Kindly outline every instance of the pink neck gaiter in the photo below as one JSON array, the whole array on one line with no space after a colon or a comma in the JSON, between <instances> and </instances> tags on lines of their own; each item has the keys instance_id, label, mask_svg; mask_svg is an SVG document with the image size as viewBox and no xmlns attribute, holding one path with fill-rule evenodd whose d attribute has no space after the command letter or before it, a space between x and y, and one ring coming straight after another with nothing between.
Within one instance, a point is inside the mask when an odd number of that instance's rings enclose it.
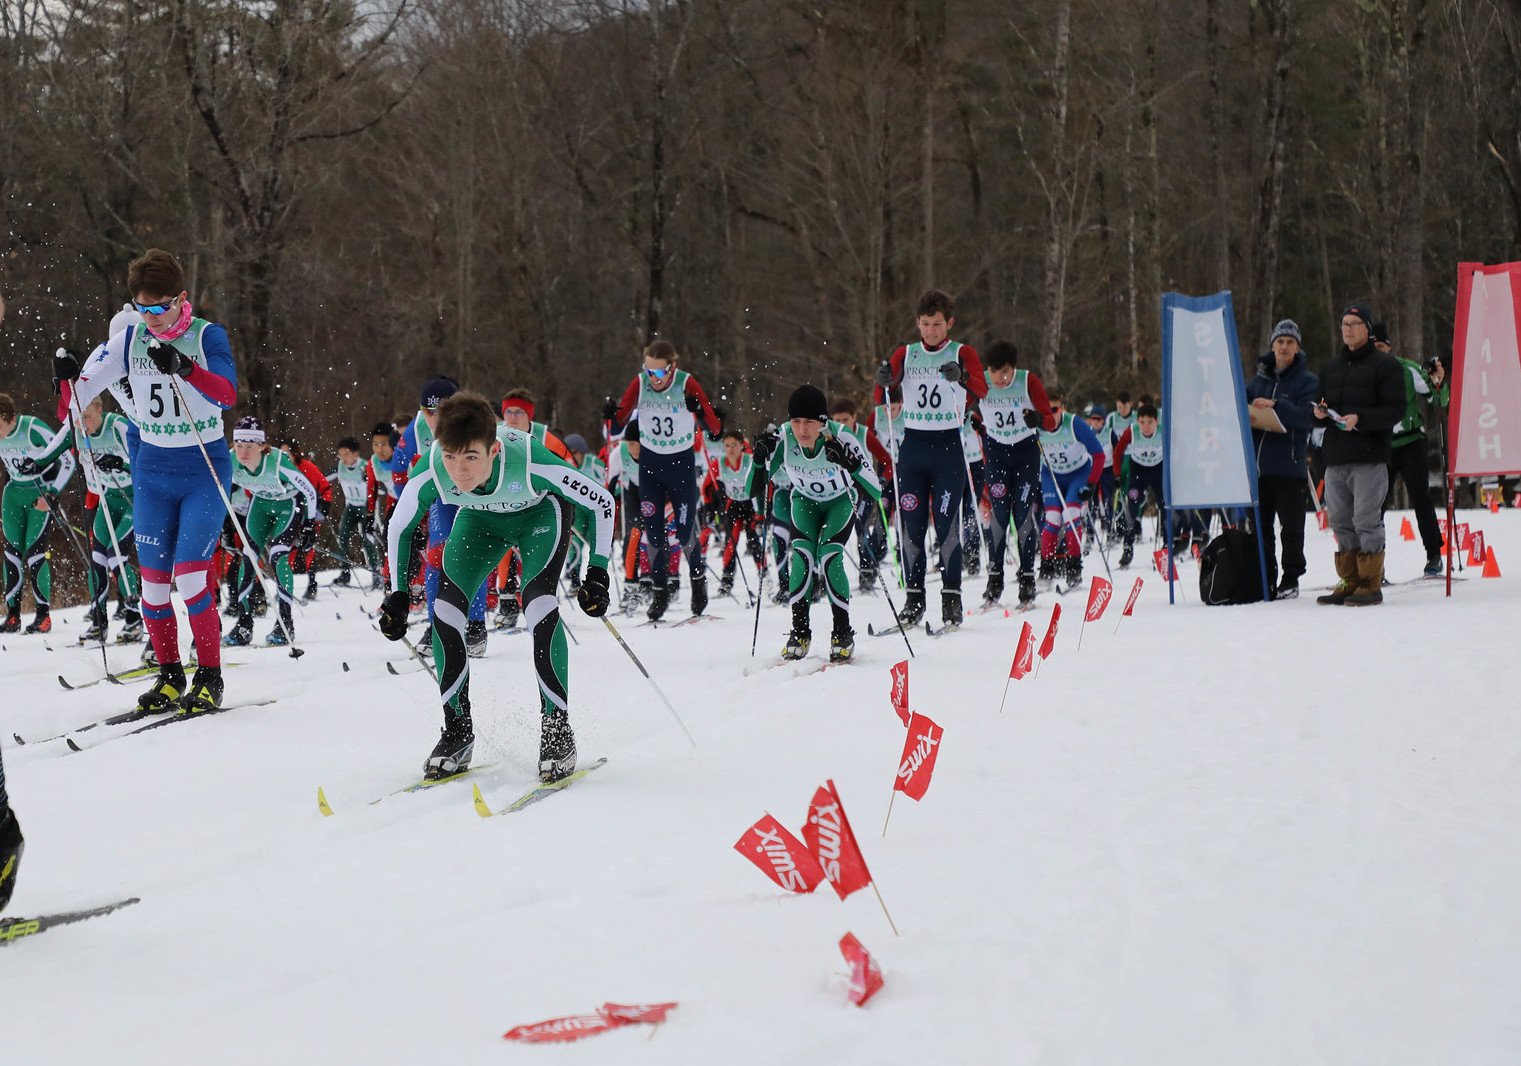
<instances>
[{"instance_id":1,"label":"pink neck gaiter","mask_svg":"<svg viewBox=\"0 0 1521 1066\"><path fill-rule=\"evenodd\" d=\"M193 315L191 302L188 297L182 302L180 315L173 325L163 332L158 331L148 327L150 333L158 339L166 341L172 341L183 335L189 328Z\"/></svg>"}]
</instances>

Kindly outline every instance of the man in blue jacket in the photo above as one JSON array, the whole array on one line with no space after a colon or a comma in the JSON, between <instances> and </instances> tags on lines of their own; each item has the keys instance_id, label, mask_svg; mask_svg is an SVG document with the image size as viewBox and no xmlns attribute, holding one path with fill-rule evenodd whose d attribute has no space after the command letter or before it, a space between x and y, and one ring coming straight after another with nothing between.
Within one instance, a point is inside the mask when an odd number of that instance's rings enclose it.
<instances>
[{"instance_id":1,"label":"man in blue jacket","mask_svg":"<svg viewBox=\"0 0 1521 1066\"><path fill-rule=\"evenodd\" d=\"M1298 579L1305 571L1304 539L1307 477L1305 459L1313 418L1312 408L1321 387L1317 378L1307 367L1300 330L1295 321L1284 319L1276 325L1270 338L1270 351L1260 358L1257 373L1246 386L1247 400L1254 411L1254 422L1265 421L1272 428L1273 417L1263 417L1269 410L1282 428L1252 429L1259 478L1258 489L1269 580L1275 600L1298 596ZM1274 556L1274 519L1282 531L1282 581L1277 582L1278 566Z\"/></svg>"}]
</instances>

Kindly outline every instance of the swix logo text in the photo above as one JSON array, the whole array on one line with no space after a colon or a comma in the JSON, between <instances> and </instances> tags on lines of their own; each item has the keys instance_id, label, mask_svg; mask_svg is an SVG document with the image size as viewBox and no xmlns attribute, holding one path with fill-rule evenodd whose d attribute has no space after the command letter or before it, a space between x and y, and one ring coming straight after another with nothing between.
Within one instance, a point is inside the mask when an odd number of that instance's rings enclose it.
<instances>
[{"instance_id":1,"label":"swix logo text","mask_svg":"<svg viewBox=\"0 0 1521 1066\"><path fill-rule=\"evenodd\" d=\"M1111 596L1111 588L1106 586L1100 586L1097 590L1094 599L1094 611L1100 614L1106 606Z\"/></svg>"},{"instance_id":2,"label":"swix logo text","mask_svg":"<svg viewBox=\"0 0 1521 1066\"><path fill-rule=\"evenodd\" d=\"M826 806L817 807L808 820L819 829L817 854L827 878L832 884L840 881L841 829L840 808L838 804L830 804Z\"/></svg>"},{"instance_id":3,"label":"swix logo text","mask_svg":"<svg viewBox=\"0 0 1521 1066\"><path fill-rule=\"evenodd\" d=\"M787 846L781 837L780 832L775 830L765 831L757 829L756 834L761 840L755 849L765 855L770 862L780 885L787 890L797 892L806 892L808 888L807 881L797 867Z\"/></svg>"},{"instance_id":4,"label":"swix logo text","mask_svg":"<svg viewBox=\"0 0 1521 1066\"><path fill-rule=\"evenodd\" d=\"M906 782L917 772L930 755L939 742L939 738L932 735L932 733L926 732L918 735L915 747L900 766L898 776Z\"/></svg>"}]
</instances>

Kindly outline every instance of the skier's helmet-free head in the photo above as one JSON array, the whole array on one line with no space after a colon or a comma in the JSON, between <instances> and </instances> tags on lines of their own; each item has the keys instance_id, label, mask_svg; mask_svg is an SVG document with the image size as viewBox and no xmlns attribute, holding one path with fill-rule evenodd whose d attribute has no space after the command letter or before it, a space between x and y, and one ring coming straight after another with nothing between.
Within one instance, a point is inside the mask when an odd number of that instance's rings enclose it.
<instances>
[{"instance_id":1,"label":"skier's helmet-free head","mask_svg":"<svg viewBox=\"0 0 1521 1066\"><path fill-rule=\"evenodd\" d=\"M266 440L266 435L261 421L256 416L248 415L240 418L234 427L233 436L234 443L241 443L264 444Z\"/></svg>"},{"instance_id":2,"label":"skier's helmet-free head","mask_svg":"<svg viewBox=\"0 0 1521 1066\"><path fill-rule=\"evenodd\" d=\"M823 422L828 420L827 401L822 391L811 384L806 384L797 388L788 400L788 419L807 419Z\"/></svg>"},{"instance_id":3,"label":"skier's helmet-free head","mask_svg":"<svg viewBox=\"0 0 1521 1066\"><path fill-rule=\"evenodd\" d=\"M574 453L584 454L589 450L586 439L578 433L571 433L565 437L563 442L568 450Z\"/></svg>"},{"instance_id":4,"label":"skier's helmet-free head","mask_svg":"<svg viewBox=\"0 0 1521 1066\"><path fill-rule=\"evenodd\" d=\"M455 394L458 390L458 384L452 379L445 376L438 376L428 381L421 390L419 406L424 409L432 410L437 408L442 401Z\"/></svg>"}]
</instances>

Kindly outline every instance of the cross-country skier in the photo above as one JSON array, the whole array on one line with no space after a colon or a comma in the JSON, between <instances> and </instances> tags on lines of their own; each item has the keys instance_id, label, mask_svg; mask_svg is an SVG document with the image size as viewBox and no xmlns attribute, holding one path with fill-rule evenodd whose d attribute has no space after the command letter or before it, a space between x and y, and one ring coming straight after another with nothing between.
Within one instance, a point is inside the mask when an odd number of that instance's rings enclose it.
<instances>
[{"instance_id":1,"label":"cross-country skier","mask_svg":"<svg viewBox=\"0 0 1521 1066\"><path fill-rule=\"evenodd\" d=\"M279 620L264 642L272 646L286 645L294 636L293 602L294 584L290 555L306 524L316 521L318 493L307 475L293 463L285 450L268 446L263 428L257 417L245 416L237 422L233 434L236 462L233 467L233 483L253 497L244 528L252 549L267 560L276 578ZM244 566L245 578L239 590L240 613L238 623L223 642L230 646L243 646L251 643L253 622L249 598L255 573L251 566Z\"/></svg>"},{"instance_id":2,"label":"cross-country skier","mask_svg":"<svg viewBox=\"0 0 1521 1066\"><path fill-rule=\"evenodd\" d=\"M792 609L792 627L782 653L784 660L805 658L811 643L809 612L814 581L825 584L833 617L830 662L846 662L853 656L854 635L849 616L850 584L843 557L854 520L857 491L864 492L875 501L881 498L881 489L865 446L841 424L828 418L824 394L813 385L797 387L788 401L788 422L779 432L764 434L755 444L757 465L770 476L784 468L792 485L790 522L793 530L789 571L789 598Z\"/></svg>"},{"instance_id":3,"label":"cross-country skier","mask_svg":"<svg viewBox=\"0 0 1521 1066\"><path fill-rule=\"evenodd\" d=\"M133 545L133 501L131 464L127 418L116 412L104 413L102 397L98 397L82 410L85 443L80 446L84 475L95 518L91 525L89 582L90 602L90 627L79 637L80 643L94 643L105 639L109 623L107 604L111 572L118 572L119 594L124 604L124 629L118 641L128 643L142 640L144 631L138 604L139 574L129 553ZM49 467L75 446L77 434L71 419L34 461L41 468Z\"/></svg>"},{"instance_id":4,"label":"cross-country skier","mask_svg":"<svg viewBox=\"0 0 1521 1066\"><path fill-rule=\"evenodd\" d=\"M132 406L128 411L141 440L133 457L135 538L143 582L141 602L145 624L159 665L158 677L139 701L140 709L202 711L220 707L224 687L220 664L220 619L214 607L212 561L226 509L222 496L230 482L231 460L224 436L222 413L237 401L236 370L224 328L194 316L180 263L165 250L151 249L128 266L128 288L143 321L117 334L91 357L78 376L77 397L83 407L125 375ZM180 658L176 618L170 602L170 580L178 587L187 610L198 660L197 673L188 688Z\"/></svg>"},{"instance_id":5,"label":"cross-country skier","mask_svg":"<svg viewBox=\"0 0 1521 1066\"><path fill-rule=\"evenodd\" d=\"M1059 565L1069 588L1082 581L1082 543L1084 506L1093 496L1102 471L1104 449L1085 421L1066 411L1062 393L1053 391L1049 397L1052 410L1056 417L1056 428L1050 431L1042 430L1039 439L1043 462L1041 478L1045 518L1041 534L1042 571L1054 575Z\"/></svg>"},{"instance_id":6,"label":"cross-country skier","mask_svg":"<svg viewBox=\"0 0 1521 1066\"><path fill-rule=\"evenodd\" d=\"M350 548L351 537L358 534L360 551L368 569L377 576L379 570L378 549L371 526L371 516L373 512L370 465L363 457L358 437L349 436L338 441L335 448L337 463L332 480L337 482L343 495L344 505L337 532L337 553L340 558L340 573L332 580L334 585L349 585L352 581L352 562L354 556Z\"/></svg>"},{"instance_id":7,"label":"cross-country skier","mask_svg":"<svg viewBox=\"0 0 1521 1066\"><path fill-rule=\"evenodd\" d=\"M19 865L24 848L24 839L15 814L10 805L4 775L3 757L0 757L0 913L6 908L14 891Z\"/></svg>"},{"instance_id":8,"label":"cross-country skier","mask_svg":"<svg viewBox=\"0 0 1521 1066\"><path fill-rule=\"evenodd\" d=\"M932 514L939 546L937 565L942 575L942 619L948 626L961 623L962 542L960 532L962 500L967 490L967 476L960 431L969 406L988 391L982 365L975 349L948 338L954 323L952 299L945 293L931 290L919 299L916 315L920 341L898 347L876 373L881 392L901 385L903 397L904 436L896 443L897 487L904 560L908 570L905 603L900 616L905 624L915 624L924 616L927 561L925 541Z\"/></svg>"},{"instance_id":9,"label":"cross-country skier","mask_svg":"<svg viewBox=\"0 0 1521 1066\"><path fill-rule=\"evenodd\" d=\"M620 401L607 400L602 415L618 430L637 414L640 426L640 518L652 566L653 596L646 615L653 621L662 618L670 601L667 568L666 504L674 508L677 538L687 558L692 585L691 608L694 615L702 614L708 599L704 562L698 552L698 494L693 472L693 453L699 417L710 436L717 437L723 430L723 411L712 406L697 379L677 367L678 353L673 344L659 339L644 348L642 371L631 381Z\"/></svg>"},{"instance_id":10,"label":"cross-country skier","mask_svg":"<svg viewBox=\"0 0 1521 1066\"><path fill-rule=\"evenodd\" d=\"M10 477L0 495L0 509L3 513L5 592L7 615L0 632L13 633L21 630L20 611L24 582L30 580L36 613L34 621L25 627L26 634L44 634L51 631L50 603L52 576L46 541L54 502L76 467L73 453L64 450L51 464L41 464L32 457L45 451L55 435L51 427L39 417L20 413L11 395L0 393L0 460Z\"/></svg>"},{"instance_id":11,"label":"cross-country skier","mask_svg":"<svg viewBox=\"0 0 1521 1066\"><path fill-rule=\"evenodd\" d=\"M1127 568L1133 559L1135 539L1140 530L1142 516L1149 492L1164 528L1166 519L1163 491L1163 440L1159 426L1157 409L1148 403L1138 406L1135 427L1123 432L1114 450L1113 470L1117 479L1123 475L1120 517L1122 524L1123 548L1119 563L1121 569Z\"/></svg>"},{"instance_id":12,"label":"cross-country skier","mask_svg":"<svg viewBox=\"0 0 1521 1066\"><path fill-rule=\"evenodd\" d=\"M747 450L744 434L731 428L722 437L723 457L720 461L718 479L720 494L720 526L724 536L721 576L718 591L719 596L731 595L739 558L741 537L759 576L765 573L764 551L757 530L758 521L754 501L757 484L756 464L753 455Z\"/></svg>"},{"instance_id":13,"label":"cross-country skier","mask_svg":"<svg viewBox=\"0 0 1521 1066\"><path fill-rule=\"evenodd\" d=\"M860 571L858 591L865 593L873 590L877 581L879 568L887 553L887 540L881 501L872 499L863 492L857 502L855 521ZM851 433L867 449L880 484L885 484L884 476L890 473L891 457L877 434L858 421L856 402L848 397L836 397L830 403L829 416Z\"/></svg>"},{"instance_id":14,"label":"cross-country skier","mask_svg":"<svg viewBox=\"0 0 1521 1066\"><path fill-rule=\"evenodd\" d=\"M569 693L566 639L556 594L575 512L591 512L594 532L588 569L577 600L588 616L601 617L609 605L608 563L614 520L614 502L607 490L526 435L498 423L491 405L479 395L461 391L443 402L438 411L435 442L400 498L390 528L388 549L392 591L383 605L380 627L393 641L404 636L409 605L404 585L411 534L432 504L444 500L459 511L443 550L433 636L433 654L443 704L444 728L424 767L426 778L449 777L468 768L474 741L465 632L467 607L503 554L515 548L523 560L524 615L533 634L533 656L541 702L540 779L550 782L574 771L577 749L568 715Z\"/></svg>"}]
</instances>

